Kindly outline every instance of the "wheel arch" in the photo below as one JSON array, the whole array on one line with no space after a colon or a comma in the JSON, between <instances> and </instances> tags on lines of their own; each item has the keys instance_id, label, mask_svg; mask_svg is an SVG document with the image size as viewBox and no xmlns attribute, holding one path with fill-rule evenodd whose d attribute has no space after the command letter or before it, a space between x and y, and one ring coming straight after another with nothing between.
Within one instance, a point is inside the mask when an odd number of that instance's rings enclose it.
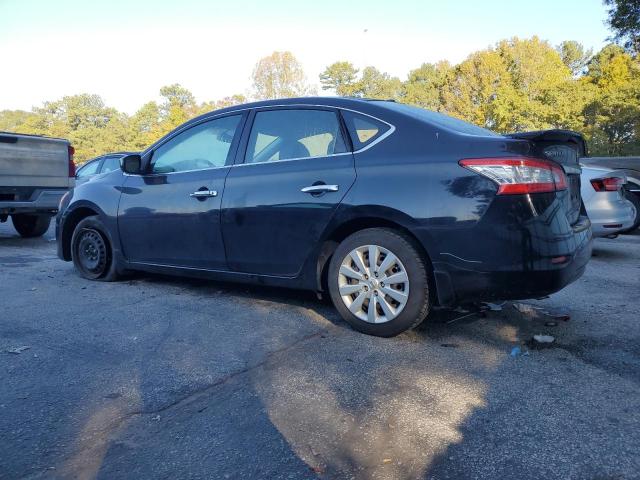
<instances>
[{"instance_id":1,"label":"wheel arch","mask_svg":"<svg viewBox=\"0 0 640 480\"><path fill-rule=\"evenodd\" d=\"M429 292L432 302L437 302L437 285L434 277L432 259L424 245L411 229L411 220L409 216L405 222L400 211L393 215L387 215L383 213L351 216L336 224L327 231L318 253L316 264L316 287L319 292L327 292L327 278L329 262L339 243L352 234L368 228L387 228L400 232L412 241L426 264L429 281L433 287Z\"/></svg>"},{"instance_id":2,"label":"wheel arch","mask_svg":"<svg viewBox=\"0 0 640 480\"><path fill-rule=\"evenodd\" d=\"M100 210L92 204L81 204L69 211L65 212L62 222L60 226L61 230L60 240L62 249L62 255L65 261L69 261L72 259L71 254L71 242L74 231L79 222L88 217L93 216L100 216Z\"/></svg>"}]
</instances>

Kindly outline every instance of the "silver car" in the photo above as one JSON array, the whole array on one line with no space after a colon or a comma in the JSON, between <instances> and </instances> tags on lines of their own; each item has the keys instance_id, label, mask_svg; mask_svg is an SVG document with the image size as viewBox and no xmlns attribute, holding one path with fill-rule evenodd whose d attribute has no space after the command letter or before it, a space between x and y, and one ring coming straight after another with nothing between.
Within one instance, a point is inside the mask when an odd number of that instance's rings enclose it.
<instances>
[{"instance_id":1,"label":"silver car","mask_svg":"<svg viewBox=\"0 0 640 480\"><path fill-rule=\"evenodd\" d=\"M623 188L627 180L624 171L582 165L581 184L581 195L588 215L591 221L594 237L614 237L619 233L632 227L636 217L636 206L626 199L623 193Z\"/></svg>"}]
</instances>

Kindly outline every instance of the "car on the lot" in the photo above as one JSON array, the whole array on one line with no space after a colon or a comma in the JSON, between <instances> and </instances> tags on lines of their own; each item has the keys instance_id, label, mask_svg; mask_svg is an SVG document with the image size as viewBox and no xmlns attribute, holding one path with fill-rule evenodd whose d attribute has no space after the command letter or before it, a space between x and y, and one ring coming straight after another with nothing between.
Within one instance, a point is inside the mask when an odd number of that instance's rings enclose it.
<instances>
[{"instance_id":1,"label":"car on the lot","mask_svg":"<svg viewBox=\"0 0 640 480\"><path fill-rule=\"evenodd\" d=\"M628 200L623 192L627 179L623 171L597 167L588 167L583 165L581 177L581 195L588 215L592 225L592 230L595 237L612 237L633 227L638 213L634 204Z\"/></svg>"},{"instance_id":2,"label":"car on the lot","mask_svg":"<svg viewBox=\"0 0 640 480\"><path fill-rule=\"evenodd\" d=\"M581 164L587 167L596 167L612 170L618 170L624 173L627 181L623 187L623 193L626 199L633 203L636 213L635 221L631 227L620 232L627 233L640 228L640 157L626 156L628 157L589 157L580 159Z\"/></svg>"},{"instance_id":3,"label":"car on the lot","mask_svg":"<svg viewBox=\"0 0 640 480\"><path fill-rule=\"evenodd\" d=\"M0 132L0 222L5 222L10 217L17 232L23 237L40 237L48 230L52 217L56 214L61 197L73 186L75 174L74 149L66 139L6 132Z\"/></svg>"},{"instance_id":4,"label":"car on the lot","mask_svg":"<svg viewBox=\"0 0 640 480\"><path fill-rule=\"evenodd\" d=\"M132 152L114 152L97 157L89 160L77 169L76 174L76 185L81 184L98 175L120 169L120 159L125 156L134 153Z\"/></svg>"},{"instance_id":5,"label":"car on the lot","mask_svg":"<svg viewBox=\"0 0 640 480\"><path fill-rule=\"evenodd\" d=\"M555 292L581 276L591 255L592 232L581 201L579 156L585 156L584 139L574 132L554 130L504 136L441 114L389 101L342 98L302 98L259 102L217 110L185 123L139 154L123 156L119 169L78 186L63 200L57 220L58 256L73 263L80 274L89 279L109 281L132 269L328 292L339 313L358 331L390 337L418 324L436 307L448 307L480 301L534 298Z\"/></svg>"}]
</instances>

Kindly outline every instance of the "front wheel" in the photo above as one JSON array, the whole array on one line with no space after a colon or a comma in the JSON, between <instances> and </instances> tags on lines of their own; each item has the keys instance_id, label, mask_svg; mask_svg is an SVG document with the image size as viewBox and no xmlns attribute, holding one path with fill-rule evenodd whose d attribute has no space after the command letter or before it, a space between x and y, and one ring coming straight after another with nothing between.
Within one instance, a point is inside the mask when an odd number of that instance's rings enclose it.
<instances>
[{"instance_id":1,"label":"front wheel","mask_svg":"<svg viewBox=\"0 0 640 480\"><path fill-rule=\"evenodd\" d=\"M71 249L72 259L75 267L82 277L92 280L109 281L116 280L117 276L116 268L112 252L113 252L109 238L104 231L102 224L98 221L96 217L89 217L80 221L75 228L71 240Z\"/></svg>"},{"instance_id":2,"label":"front wheel","mask_svg":"<svg viewBox=\"0 0 640 480\"><path fill-rule=\"evenodd\" d=\"M24 238L40 237L46 233L50 226L51 216L44 214L12 214L12 222L17 232Z\"/></svg>"},{"instance_id":3,"label":"front wheel","mask_svg":"<svg viewBox=\"0 0 640 480\"><path fill-rule=\"evenodd\" d=\"M357 232L348 237L338 246L330 261L328 283L330 295L336 308L342 316L354 329L367 334L384 337L391 337L416 326L425 319L429 311L429 282L425 262L413 240L394 230L383 228L372 228Z\"/></svg>"}]
</instances>

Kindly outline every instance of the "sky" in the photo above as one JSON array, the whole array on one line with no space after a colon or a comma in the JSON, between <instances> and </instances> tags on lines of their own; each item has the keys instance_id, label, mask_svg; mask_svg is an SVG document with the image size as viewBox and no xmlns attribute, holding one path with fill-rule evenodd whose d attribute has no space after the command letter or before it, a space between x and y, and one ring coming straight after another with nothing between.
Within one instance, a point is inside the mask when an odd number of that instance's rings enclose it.
<instances>
[{"instance_id":1,"label":"sky","mask_svg":"<svg viewBox=\"0 0 640 480\"><path fill-rule=\"evenodd\" d=\"M149 100L157 100L160 86L178 83L191 90L199 101L215 100L237 93L247 94L251 86L251 73L258 60L274 51L290 50L301 63L311 84L318 85L318 76L331 62L349 60L360 68L369 64L405 80L409 71L425 62L444 60L457 64L474 51L488 47L505 38L538 36L555 46L564 40L576 40L595 50L602 47L610 33L605 25L606 11L601 0L539 0L533 1L451 0L265 0L0 0L0 109L30 109L46 101L80 93L98 93L108 105L131 114Z\"/></svg>"}]
</instances>

